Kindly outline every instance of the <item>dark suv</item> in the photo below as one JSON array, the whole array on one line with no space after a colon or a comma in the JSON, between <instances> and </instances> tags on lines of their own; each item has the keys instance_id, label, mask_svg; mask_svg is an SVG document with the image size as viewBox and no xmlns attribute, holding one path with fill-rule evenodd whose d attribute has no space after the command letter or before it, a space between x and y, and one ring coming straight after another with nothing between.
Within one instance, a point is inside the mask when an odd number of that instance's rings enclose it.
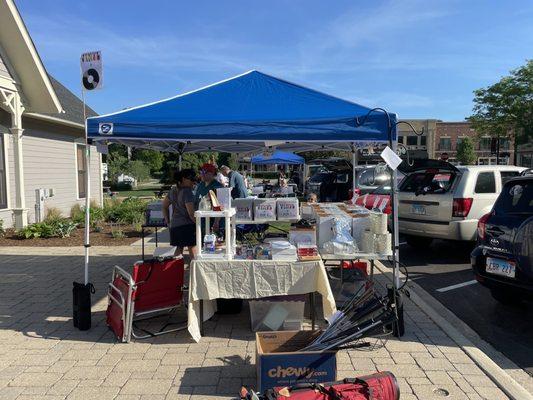
<instances>
[{"instance_id":1,"label":"dark suv","mask_svg":"<svg viewBox=\"0 0 533 400\"><path fill-rule=\"evenodd\" d=\"M524 298L533 298L533 175L525 175L506 182L490 213L480 218L478 225L477 246L471 254L471 262L474 273L478 282L490 289L493 297L504 304L514 304Z\"/></svg>"}]
</instances>

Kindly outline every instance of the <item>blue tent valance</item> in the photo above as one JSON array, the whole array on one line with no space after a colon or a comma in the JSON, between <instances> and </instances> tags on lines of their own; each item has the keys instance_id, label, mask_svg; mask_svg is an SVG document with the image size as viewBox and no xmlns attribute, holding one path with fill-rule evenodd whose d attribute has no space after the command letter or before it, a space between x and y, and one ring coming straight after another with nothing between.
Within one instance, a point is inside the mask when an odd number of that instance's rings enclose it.
<instances>
[{"instance_id":1,"label":"blue tent valance","mask_svg":"<svg viewBox=\"0 0 533 400\"><path fill-rule=\"evenodd\" d=\"M259 154L251 158L251 164L262 165L285 164L296 165L305 163L304 158L293 153L288 152L284 152L276 150L271 156L268 156L263 154Z\"/></svg>"},{"instance_id":2,"label":"blue tent valance","mask_svg":"<svg viewBox=\"0 0 533 400\"><path fill-rule=\"evenodd\" d=\"M360 127L359 120L368 114L369 108L267 75L257 71L250 71L242 75L187 93L168 99L114 113L87 119L87 137L93 141L116 142L133 146L153 148L165 151L195 151L252 152L265 147L273 146L279 149L349 149L355 145L365 145L388 141L388 119L384 112L373 112Z\"/></svg>"}]
</instances>

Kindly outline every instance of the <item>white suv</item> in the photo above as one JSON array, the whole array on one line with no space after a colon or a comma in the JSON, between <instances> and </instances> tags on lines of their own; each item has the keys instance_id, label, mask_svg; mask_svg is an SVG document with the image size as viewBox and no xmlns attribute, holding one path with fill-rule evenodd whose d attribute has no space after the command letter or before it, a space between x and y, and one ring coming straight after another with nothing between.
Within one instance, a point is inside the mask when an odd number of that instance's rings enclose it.
<instances>
[{"instance_id":1,"label":"white suv","mask_svg":"<svg viewBox=\"0 0 533 400\"><path fill-rule=\"evenodd\" d=\"M413 168L402 182L399 189L399 229L410 245L417 247L428 246L434 238L465 241L472 241L476 239L476 231L479 218L490 211L501 190L503 185L507 180L520 174L526 168L511 166L454 166L448 163L433 160L426 165L422 164L418 167Z\"/></svg>"}]
</instances>

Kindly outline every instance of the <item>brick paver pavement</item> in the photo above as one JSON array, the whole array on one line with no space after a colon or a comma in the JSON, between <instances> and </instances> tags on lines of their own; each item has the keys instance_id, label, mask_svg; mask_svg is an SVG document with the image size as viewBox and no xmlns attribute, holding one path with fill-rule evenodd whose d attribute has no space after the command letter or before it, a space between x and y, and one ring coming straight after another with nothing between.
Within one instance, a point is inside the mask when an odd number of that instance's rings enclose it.
<instances>
[{"instance_id":1,"label":"brick paver pavement","mask_svg":"<svg viewBox=\"0 0 533 400\"><path fill-rule=\"evenodd\" d=\"M71 324L72 281L82 279L82 260L79 249L0 249L0 399L184 399L233 398L242 384L256 387L255 354L254 336L249 328L249 318L247 308L241 315L217 317L206 323L206 335L200 343L193 343L186 331L149 340L123 344L117 343L104 323L106 286L109 279L112 265L128 266L138 259L138 248L93 248L98 255L92 258L92 279L97 291L93 298L93 328L86 332L76 331ZM338 355L338 378L351 377L380 370L392 370L399 382L402 400L459 399L486 399L495 400L507 398L471 359L413 303L406 300L406 335L400 340L392 338L375 342L379 345L371 349L342 351Z\"/></svg>"}]
</instances>

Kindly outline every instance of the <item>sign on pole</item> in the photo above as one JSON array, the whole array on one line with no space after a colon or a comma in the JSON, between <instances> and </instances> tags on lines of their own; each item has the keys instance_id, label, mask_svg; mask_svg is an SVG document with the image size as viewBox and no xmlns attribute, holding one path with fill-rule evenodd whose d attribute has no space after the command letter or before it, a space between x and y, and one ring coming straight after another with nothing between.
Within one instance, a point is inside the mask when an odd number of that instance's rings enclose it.
<instances>
[{"instance_id":1,"label":"sign on pole","mask_svg":"<svg viewBox=\"0 0 533 400\"><path fill-rule=\"evenodd\" d=\"M82 84L85 90L101 89L103 84L103 73L101 51L96 51L94 52L89 52L81 54L81 64L82 80Z\"/></svg>"}]
</instances>

